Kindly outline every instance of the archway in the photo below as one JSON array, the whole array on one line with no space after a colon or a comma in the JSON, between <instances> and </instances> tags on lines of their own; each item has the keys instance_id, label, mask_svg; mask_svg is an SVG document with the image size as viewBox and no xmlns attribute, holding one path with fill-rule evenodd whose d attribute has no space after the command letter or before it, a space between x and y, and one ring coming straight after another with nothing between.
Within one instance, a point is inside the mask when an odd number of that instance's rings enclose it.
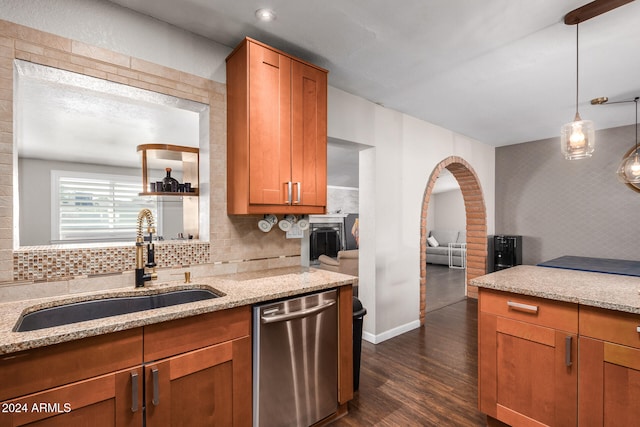
<instances>
[{"instance_id":1,"label":"archway","mask_svg":"<svg viewBox=\"0 0 640 427\"><path fill-rule=\"evenodd\" d=\"M453 174L459 184L464 201L466 217L467 253L467 272L466 295L477 298L477 288L469 285L469 281L474 278L486 274L487 240L486 212L483 194L479 179L470 164L460 157L452 156L441 161L434 169L431 174L425 190L422 206L420 232L420 323L424 324L426 308L426 294L427 272L426 262L427 232L427 218L428 206L432 191L440 172L445 168Z\"/></svg>"}]
</instances>

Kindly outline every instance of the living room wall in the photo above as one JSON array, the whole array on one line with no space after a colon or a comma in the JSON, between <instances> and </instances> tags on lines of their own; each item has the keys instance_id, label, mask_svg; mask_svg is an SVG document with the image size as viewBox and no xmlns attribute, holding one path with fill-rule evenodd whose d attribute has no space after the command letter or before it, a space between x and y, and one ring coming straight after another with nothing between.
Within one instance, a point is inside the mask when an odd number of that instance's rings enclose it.
<instances>
[{"instance_id":1,"label":"living room wall","mask_svg":"<svg viewBox=\"0 0 640 427\"><path fill-rule=\"evenodd\" d=\"M635 192L617 180L616 171L624 153L634 145L634 126L625 126L596 132L596 149L592 158L573 161L565 160L560 152L559 138L555 138L496 148L496 173L495 184L496 206L496 233L523 235L523 264L533 264L565 255L625 259L638 259L638 243L640 239L640 193Z\"/></svg>"},{"instance_id":2,"label":"living room wall","mask_svg":"<svg viewBox=\"0 0 640 427\"><path fill-rule=\"evenodd\" d=\"M430 205L434 204L434 227L429 229L466 231L466 214L464 202L461 190L457 189L439 193L433 195ZM431 223L428 217L428 228Z\"/></svg>"}]
</instances>

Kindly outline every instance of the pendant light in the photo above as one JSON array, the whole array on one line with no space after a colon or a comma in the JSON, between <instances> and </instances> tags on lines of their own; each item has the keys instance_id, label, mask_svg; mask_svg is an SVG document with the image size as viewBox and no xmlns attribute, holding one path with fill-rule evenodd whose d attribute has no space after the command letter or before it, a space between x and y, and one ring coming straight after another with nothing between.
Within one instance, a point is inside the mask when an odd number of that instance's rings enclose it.
<instances>
[{"instance_id":1,"label":"pendant light","mask_svg":"<svg viewBox=\"0 0 640 427\"><path fill-rule=\"evenodd\" d=\"M573 121L564 125L561 129L561 150L566 159L572 160L586 158L591 156L594 150L595 134L593 122L589 120L583 120L580 115L578 109L579 95L579 31L578 33L579 22L576 22L576 113Z\"/></svg>"},{"instance_id":2,"label":"pendant light","mask_svg":"<svg viewBox=\"0 0 640 427\"><path fill-rule=\"evenodd\" d=\"M621 163L617 171L618 177L623 183L636 184L640 183L640 154L638 144L638 103L639 97L635 97L633 101L635 104L635 149L626 156Z\"/></svg>"}]
</instances>

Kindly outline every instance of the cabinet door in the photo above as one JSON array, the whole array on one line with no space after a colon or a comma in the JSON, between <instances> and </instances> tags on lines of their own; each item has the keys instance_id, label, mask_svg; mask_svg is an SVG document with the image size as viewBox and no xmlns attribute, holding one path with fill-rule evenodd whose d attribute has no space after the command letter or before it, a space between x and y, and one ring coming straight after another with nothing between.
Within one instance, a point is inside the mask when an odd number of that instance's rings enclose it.
<instances>
[{"instance_id":1,"label":"cabinet door","mask_svg":"<svg viewBox=\"0 0 640 427\"><path fill-rule=\"evenodd\" d=\"M293 60L292 67L292 144L291 152L292 160L293 204L308 206L326 206L327 144L327 77L326 73L313 67Z\"/></svg>"},{"instance_id":2,"label":"cabinet door","mask_svg":"<svg viewBox=\"0 0 640 427\"><path fill-rule=\"evenodd\" d=\"M580 426L591 427L608 427L637 425L640 415L640 353L640 349L589 338L580 337L580 357L579 361L580 375L579 414Z\"/></svg>"},{"instance_id":3,"label":"cabinet door","mask_svg":"<svg viewBox=\"0 0 640 427\"><path fill-rule=\"evenodd\" d=\"M148 427L172 425L172 427L201 425L214 426L250 426L252 421L251 340L247 337L176 356L145 367L147 422Z\"/></svg>"},{"instance_id":4,"label":"cabinet door","mask_svg":"<svg viewBox=\"0 0 640 427\"><path fill-rule=\"evenodd\" d=\"M481 323L480 327L481 341L480 403L482 411L510 425L553 426L577 426L577 367L573 365L577 348L576 335L536 325L497 316L481 313Z\"/></svg>"},{"instance_id":5,"label":"cabinet door","mask_svg":"<svg viewBox=\"0 0 640 427\"><path fill-rule=\"evenodd\" d=\"M280 205L288 203L288 192L291 179L291 151L290 147L291 137L291 59L265 47L249 42L249 196L249 204L271 204Z\"/></svg>"},{"instance_id":6,"label":"cabinet door","mask_svg":"<svg viewBox=\"0 0 640 427\"><path fill-rule=\"evenodd\" d=\"M1 403L0 426L26 426L61 427L74 426L135 427L143 425L142 392L142 368L136 368L106 375L55 388L20 398Z\"/></svg>"}]
</instances>

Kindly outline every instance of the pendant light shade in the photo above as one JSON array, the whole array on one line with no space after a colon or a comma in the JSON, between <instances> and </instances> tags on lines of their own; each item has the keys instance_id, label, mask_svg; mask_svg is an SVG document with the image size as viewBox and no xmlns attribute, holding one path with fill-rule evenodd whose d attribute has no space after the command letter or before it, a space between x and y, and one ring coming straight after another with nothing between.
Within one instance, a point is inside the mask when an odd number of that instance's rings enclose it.
<instances>
[{"instance_id":1,"label":"pendant light shade","mask_svg":"<svg viewBox=\"0 0 640 427\"><path fill-rule=\"evenodd\" d=\"M638 144L638 101L639 97L634 98L635 108L635 147L622 161L617 172L618 178L625 183L636 184L640 183L640 154Z\"/></svg>"},{"instance_id":2,"label":"pendant light shade","mask_svg":"<svg viewBox=\"0 0 640 427\"><path fill-rule=\"evenodd\" d=\"M576 113L573 121L564 125L561 129L561 151L565 158L571 160L586 158L591 156L595 148L595 132L593 122L588 120L582 120L578 111L579 89L579 35L578 31L579 23L576 23Z\"/></svg>"},{"instance_id":3,"label":"pendant light shade","mask_svg":"<svg viewBox=\"0 0 640 427\"><path fill-rule=\"evenodd\" d=\"M633 183L635 184L640 183L640 154L636 148L623 160L618 169L618 177L622 182L627 183Z\"/></svg>"},{"instance_id":4,"label":"pendant light shade","mask_svg":"<svg viewBox=\"0 0 640 427\"><path fill-rule=\"evenodd\" d=\"M561 130L561 147L562 153L566 159L572 160L590 157L594 151L595 145L595 132L593 122L589 120L582 120L578 112L573 121L564 125Z\"/></svg>"}]
</instances>

